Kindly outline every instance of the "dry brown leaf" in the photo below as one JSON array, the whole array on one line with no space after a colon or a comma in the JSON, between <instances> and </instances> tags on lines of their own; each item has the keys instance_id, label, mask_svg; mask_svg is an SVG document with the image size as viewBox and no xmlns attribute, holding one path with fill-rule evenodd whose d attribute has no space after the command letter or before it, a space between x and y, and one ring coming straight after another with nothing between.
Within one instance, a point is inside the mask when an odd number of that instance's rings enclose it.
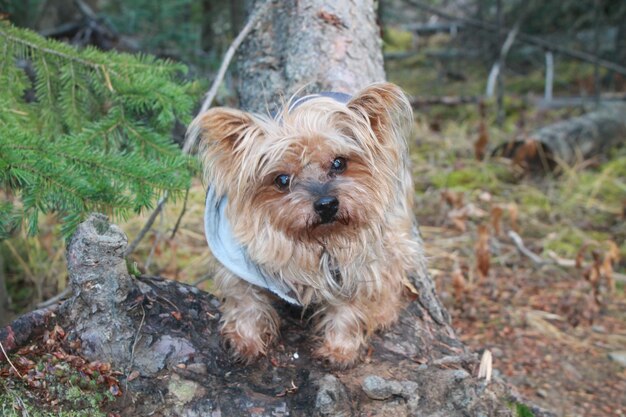
<instances>
[{"instance_id":1,"label":"dry brown leaf","mask_svg":"<svg viewBox=\"0 0 626 417\"><path fill-rule=\"evenodd\" d=\"M413 300L416 300L419 296L419 292L408 278L405 277L403 280L403 284L405 288L409 291L410 295L409 297Z\"/></svg>"},{"instance_id":2,"label":"dry brown leaf","mask_svg":"<svg viewBox=\"0 0 626 417\"><path fill-rule=\"evenodd\" d=\"M602 275L607 282L607 286L610 292L613 293L615 292L615 283L613 277L613 267L611 257L606 253L601 267L601 271Z\"/></svg>"},{"instance_id":3,"label":"dry brown leaf","mask_svg":"<svg viewBox=\"0 0 626 417\"><path fill-rule=\"evenodd\" d=\"M621 256L620 255L620 250L616 243L611 240L609 240L606 242L609 247L608 252L607 250L607 255L610 255L613 264L617 264L620 260Z\"/></svg>"},{"instance_id":4,"label":"dry brown leaf","mask_svg":"<svg viewBox=\"0 0 626 417\"><path fill-rule=\"evenodd\" d=\"M448 216L454 227L455 227L461 232L465 232L467 228L466 225L467 219L467 215L464 213L453 213L451 212Z\"/></svg>"},{"instance_id":5,"label":"dry brown leaf","mask_svg":"<svg viewBox=\"0 0 626 417\"><path fill-rule=\"evenodd\" d=\"M588 244L584 243L579 250L576 256L575 263L576 268L580 269L583 265L584 261L584 257Z\"/></svg>"},{"instance_id":6,"label":"dry brown leaf","mask_svg":"<svg viewBox=\"0 0 626 417\"><path fill-rule=\"evenodd\" d=\"M515 203L511 203L507 206L511 225L511 229L515 230L514 231L519 233L518 222L518 214L519 214L517 205Z\"/></svg>"},{"instance_id":7,"label":"dry brown leaf","mask_svg":"<svg viewBox=\"0 0 626 417\"><path fill-rule=\"evenodd\" d=\"M487 226L481 224L478 228L478 240L475 249L476 263L476 267L480 278L483 279L487 277L489 273L490 265L489 240L489 234Z\"/></svg>"},{"instance_id":8,"label":"dry brown leaf","mask_svg":"<svg viewBox=\"0 0 626 417\"><path fill-rule=\"evenodd\" d=\"M489 350L485 350L481 358L478 374L478 378L485 378L487 384L490 382L492 376L493 364L493 358L491 353Z\"/></svg>"},{"instance_id":9,"label":"dry brown leaf","mask_svg":"<svg viewBox=\"0 0 626 417\"><path fill-rule=\"evenodd\" d=\"M483 160L485 156L486 152L486 148L489 141L489 135L486 126L485 121L481 119L479 127L479 132L477 140L474 143L474 148L475 158L478 160Z\"/></svg>"},{"instance_id":10,"label":"dry brown leaf","mask_svg":"<svg viewBox=\"0 0 626 417\"><path fill-rule=\"evenodd\" d=\"M467 287L467 282L460 268L456 267L452 274L452 283L454 294L455 302L460 303L462 299Z\"/></svg>"},{"instance_id":11,"label":"dry brown leaf","mask_svg":"<svg viewBox=\"0 0 626 417\"><path fill-rule=\"evenodd\" d=\"M501 233L501 219L503 212L503 208L497 205L491 208L491 219L492 227L496 236L499 236Z\"/></svg>"},{"instance_id":12,"label":"dry brown leaf","mask_svg":"<svg viewBox=\"0 0 626 417\"><path fill-rule=\"evenodd\" d=\"M615 293L615 282L613 278L613 266L619 262L620 258L619 248L614 241L608 240L607 244L609 248L605 254L602 264L600 268L602 276L603 276L607 283L608 288L611 293Z\"/></svg>"},{"instance_id":13,"label":"dry brown leaf","mask_svg":"<svg viewBox=\"0 0 626 417\"><path fill-rule=\"evenodd\" d=\"M457 208L461 208L464 204L464 194L461 192L456 192L448 190L441 191L441 196L442 200L446 202L450 207Z\"/></svg>"}]
</instances>

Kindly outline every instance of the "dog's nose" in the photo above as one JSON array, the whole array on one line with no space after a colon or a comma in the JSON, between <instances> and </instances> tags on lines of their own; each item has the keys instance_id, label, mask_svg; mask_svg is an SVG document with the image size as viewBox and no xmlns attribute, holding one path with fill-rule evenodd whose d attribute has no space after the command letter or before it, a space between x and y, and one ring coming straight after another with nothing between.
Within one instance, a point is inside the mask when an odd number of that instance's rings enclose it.
<instances>
[{"instance_id":1,"label":"dog's nose","mask_svg":"<svg viewBox=\"0 0 626 417\"><path fill-rule=\"evenodd\" d=\"M323 223L328 223L334 220L334 218L338 210L339 204L339 200L335 197L330 196L326 196L320 198L314 202L314 208L316 212L320 217Z\"/></svg>"}]
</instances>

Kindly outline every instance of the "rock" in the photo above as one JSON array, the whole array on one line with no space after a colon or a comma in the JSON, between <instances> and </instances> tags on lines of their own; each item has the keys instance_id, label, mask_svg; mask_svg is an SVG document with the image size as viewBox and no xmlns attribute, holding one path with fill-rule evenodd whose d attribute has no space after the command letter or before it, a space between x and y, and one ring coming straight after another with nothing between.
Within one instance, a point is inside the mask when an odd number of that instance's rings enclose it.
<instances>
[{"instance_id":1,"label":"rock","mask_svg":"<svg viewBox=\"0 0 626 417\"><path fill-rule=\"evenodd\" d=\"M390 380L386 380L380 377L374 375L370 375L365 378L362 385L363 390L369 398L376 400L386 400L395 395L403 398L406 402L406 407L409 413L413 413L417 412L420 397L418 392L419 386L416 382L407 380L403 381Z\"/></svg>"},{"instance_id":2,"label":"rock","mask_svg":"<svg viewBox=\"0 0 626 417\"><path fill-rule=\"evenodd\" d=\"M608 354L608 358L624 367L626 367L626 350L621 350L623 351L617 351L611 352Z\"/></svg>"},{"instance_id":3,"label":"rock","mask_svg":"<svg viewBox=\"0 0 626 417\"><path fill-rule=\"evenodd\" d=\"M342 383L334 376L330 374L328 374L321 378L318 384L319 387L315 402L316 416L320 416L345 417L352 416L352 413L347 393Z\"/></svg>"},{"instance_id":4,"label":"rock","mask_svg":"<svg viewBox=\"0 0 626 417\"><path fill-rule=\"evenodd\" d=\"M187 362L191 356L195 353L194 347L187 340L180 338L175 338L168 335L163 335L154 343L143 343L137 346L134 363L136 365L143 369L145 375L152 375L166 367L171 368L179 364Z\"/></svg>"},{"instance_id":5,"label":"rock","mask_svg":"<svg viewBox=\"0 0 626 417\"><path fill-rule=\"evenodd\" d=\"M378 376L370 375L365 378L362 385L364 391L368 397L377 400L385 400L394 395L399 395L403 390L402 384L397 381L391 380L386 380Z\"/></svg>"}]
</instances>

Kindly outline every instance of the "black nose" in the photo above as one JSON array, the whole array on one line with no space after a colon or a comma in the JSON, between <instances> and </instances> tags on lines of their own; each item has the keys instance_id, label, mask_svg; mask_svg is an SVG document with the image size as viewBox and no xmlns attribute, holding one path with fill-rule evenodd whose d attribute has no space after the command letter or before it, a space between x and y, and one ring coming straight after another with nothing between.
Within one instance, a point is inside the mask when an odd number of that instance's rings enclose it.
<instances>
[{"instance_id":1,"label":"black nose","mask_svg":"<svg viewBox=\"0 0 626 417\"><path fill-rule=\"evenodd\" d=\"M335 197L330 196L326 196L320 198L314 202L314 208L317 214L320 216L322 223L328 223L334 220L334 218L338 210L339 204L339 200Z\"/></svg>"}]
</instances>

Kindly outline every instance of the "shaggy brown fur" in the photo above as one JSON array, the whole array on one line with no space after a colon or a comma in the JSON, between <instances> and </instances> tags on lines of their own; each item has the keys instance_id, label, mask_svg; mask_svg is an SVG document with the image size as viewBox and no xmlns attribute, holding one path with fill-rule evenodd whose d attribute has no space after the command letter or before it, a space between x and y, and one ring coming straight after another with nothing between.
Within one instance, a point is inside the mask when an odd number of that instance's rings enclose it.
<instances>
[{"instance_id":1,"label":"shaggy brown fur","mask_svg":"<svg viewBox=\"0 0 626 417\"><path fill-rule=\"evenodd\" d=\"M228 195L227 215L237 240L246 247L251 259L270 276L286 284L304 307L315 309L316 328L321 337L315 354L341 367L355 363L369 335L376 330L388 327L396 321L404 304L404 288L410 274L414 273L423 260L421 243L415 231L412 212L413 190L405 138L412 121L411 108L404 94L394 84L382 83L373 85L359 92L346 104L324 97L313 98L289 110L289 104L275 117L255 115L232 109L214 108L198 116L193 126L202 138L201 151L206 181L214 186L217 196ZM265 353L270 341L277 336L279 318L271 303L273 296L266 290L253 286L222 267L216 277L217 288L223 300L222 333L238 359L249 361ZM337 204L335 208L318 207L322 198Z\"/></svg>"}]
</instances>

